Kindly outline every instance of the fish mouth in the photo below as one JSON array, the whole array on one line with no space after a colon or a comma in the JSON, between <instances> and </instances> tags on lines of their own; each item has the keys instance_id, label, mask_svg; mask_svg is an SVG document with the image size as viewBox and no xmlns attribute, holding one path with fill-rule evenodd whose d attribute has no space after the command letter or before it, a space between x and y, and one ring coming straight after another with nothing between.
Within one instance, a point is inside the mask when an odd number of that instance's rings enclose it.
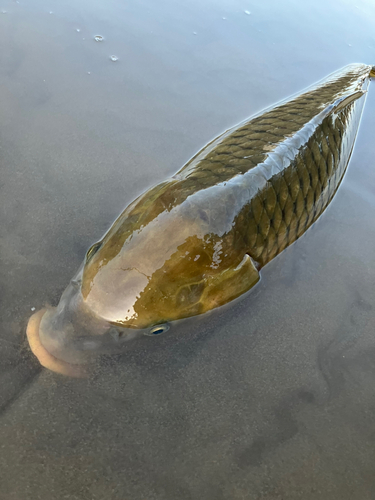
<instances>
[{"instance_id":1,"label":"fish mouth","mask_svg":"<svg viewBox=\"0 0 375 500\"><path fill-rule=\"evenodd\" d=\"M73 364L55 357L43 346L39 334L39 328L43 317L47 311L47 309L41 309L41 310L33 314L30 318L27 326L26 333L30 348L42 366L56 373L76 378L87 378L87 370L84 366Z\"/></svg>"}]
</instances>

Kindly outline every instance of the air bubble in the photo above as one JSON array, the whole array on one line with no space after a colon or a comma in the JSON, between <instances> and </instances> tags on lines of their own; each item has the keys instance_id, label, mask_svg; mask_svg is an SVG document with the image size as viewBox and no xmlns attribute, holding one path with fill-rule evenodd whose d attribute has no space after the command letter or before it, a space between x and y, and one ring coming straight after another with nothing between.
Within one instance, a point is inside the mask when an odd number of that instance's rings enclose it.
<instances>
[{"instance_id":1,"label":"air bubble","mask_svg":"<svg viewBox=\"0 0 375 500\"><path fill-rule=\"evenodd\" d=\"M102 42L104 39L104 37L100 35L96 35L94 38L95 41L98 42Z\"/></svg>"}]
</instances>

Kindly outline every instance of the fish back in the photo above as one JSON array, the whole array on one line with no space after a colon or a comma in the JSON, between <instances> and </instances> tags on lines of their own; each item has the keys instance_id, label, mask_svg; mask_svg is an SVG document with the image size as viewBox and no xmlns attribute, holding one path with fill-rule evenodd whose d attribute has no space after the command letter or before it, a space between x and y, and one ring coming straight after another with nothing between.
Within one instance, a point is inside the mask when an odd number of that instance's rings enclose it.
<instances>
[{"instance_id":1,"label":"fish back","mask_svg":"<svg viewBox=\"0 0 375 500\"><path fill-rule=\"evenodd\" d=\"M270 163L278 161L282 165L281 159L270 159L269 164L259 166L267 180L263 188L257 191L246 208L246 216L242 219L247 221L246 234L248 253L262 266L301 236L322 213L331 201L344 175L353 147L364 102L364 97L350 103L338 112L330 112L315 129L305 143L293 152L293 157L273 175L269 175Z\"/></svg>"}]
</instances>

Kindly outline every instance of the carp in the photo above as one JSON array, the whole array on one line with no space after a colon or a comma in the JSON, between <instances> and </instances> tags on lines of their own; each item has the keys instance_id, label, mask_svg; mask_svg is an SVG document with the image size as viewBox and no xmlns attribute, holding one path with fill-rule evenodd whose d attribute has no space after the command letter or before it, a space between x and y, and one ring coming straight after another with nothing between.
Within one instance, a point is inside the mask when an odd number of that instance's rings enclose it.
<instances>
[{"instance_id":1,"label":"carp","mask_svg":"<svg viewBox=\"0 0 375 500\"><path fill-rule=\"evenodd\" d=\"M334 73L303 92L267 109L223 133L200 151L175 175L145 192L127 207L100 241L90 247L81 267L64 292L57 307L37 312L29 320L27 334L31 348L43 366L58 372L77 376L81 373L79 364L87 361L93 353L113 352L127 341L141 335L157 335L176 325L177 320L203 314L234 300L254 287L260 278L260 269L300 237L321 215L332 199L342 180L352 152L370 79L375 75L375 68L364 64L352 64Z\"/></svg>"}]
</instances>

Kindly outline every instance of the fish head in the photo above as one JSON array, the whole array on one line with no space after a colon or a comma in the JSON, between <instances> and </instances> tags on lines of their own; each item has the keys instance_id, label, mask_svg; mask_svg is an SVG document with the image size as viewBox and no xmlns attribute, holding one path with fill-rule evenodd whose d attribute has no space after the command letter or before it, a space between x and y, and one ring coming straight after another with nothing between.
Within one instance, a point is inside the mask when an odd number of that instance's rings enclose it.
<instances>
[{"instance_id":1,"label":"fish head","mask_svg":"<svg viewBox=\"0 0 375 500\"><path fill-rule=\"evenodd\" d=\"M122 226L113 228L103 239L88 250L83 266L64 292L57 308L46 313L40 324L40 338L45 348L55 356L71 363L98 353L116 350L125 341L144 334L153 335L166 331L177 320L202 314L226 303L242 294L257 282L260 276L249 255L236 251L230 235L221 237L211 232L208 224L199 218L192 219L178 212L174 213L166 211L144 226L135 225L127 230Z\"/></svg>"},{"instance_id":2,"label":"fish head","mask_svg":"<svg viewBox=\"0 0 375 500\"><path fill-rule=\"evenodd\" d=\"M221 236L211 232L209 224L199 217L193 218L177 211L164 212L145 227L133 232L117 251L113 253L114 243L109 237L97 250L94 257L86 265L83 273L82 294L86 305L101 318L111 323L125 328L150 329L181 319L202 314L223 304L243 293L259 279L259 274L249 256L237 250L233 244L231 235Z\"/></svg>"},{"instance_id":3,"label":"fish head","mask_svg":"<svg viewBox=\"0 0 375 500\"><path fill-rule=\"evenodd\" d=\"M114 351L118 346L119 332L110 322L94 313L87 305L83 298L81 289L83 270L82 265L77 274L70 282L64 291L57 307L48 307L38 326L38 335L41 343L48 353L59 360L74 364L88 363L99 354L109 353ZM129 332L128 338L136 336L136 329Z\"/></svg>"}]
</instances>

